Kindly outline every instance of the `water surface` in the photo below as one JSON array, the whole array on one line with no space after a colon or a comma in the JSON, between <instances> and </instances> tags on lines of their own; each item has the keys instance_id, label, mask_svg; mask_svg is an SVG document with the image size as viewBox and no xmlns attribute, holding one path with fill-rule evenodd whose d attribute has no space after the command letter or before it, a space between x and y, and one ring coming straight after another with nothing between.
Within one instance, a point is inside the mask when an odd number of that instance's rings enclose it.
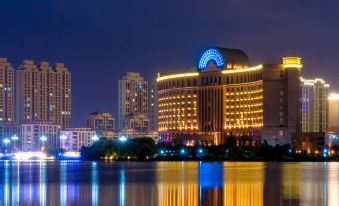
<instances>
[{"instance_id":1,"label":"water surface","mask_svg":"<svg viewBox=\"0 0 339 206\"><path fill-rule=\"evenodd\" d=\"M228 205L232 206L281 205L327 205L331 206L339 204L339 163L334 162L328 163L283 163L223 162L216 163L204 162L91 162L69 161L33 161L29 162L3 161L0 165L0 195L1 205L135 205L139 206L146 205L154 206L191 205Z\"/></svg>"}]
</instances>

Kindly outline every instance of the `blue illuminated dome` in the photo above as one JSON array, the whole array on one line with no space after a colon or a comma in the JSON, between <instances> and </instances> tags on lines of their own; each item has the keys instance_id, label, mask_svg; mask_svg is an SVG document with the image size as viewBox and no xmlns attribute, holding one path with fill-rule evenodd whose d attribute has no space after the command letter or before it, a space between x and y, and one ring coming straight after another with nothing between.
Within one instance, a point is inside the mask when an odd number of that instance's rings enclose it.
<instances>
[{"instance_id":1,"label":"blue illuminated dome","mask_svg":"<svg viewBox=\"0 0 339 206\"><path fill-rule=\"evenodd\" d=\"M199 70L203 70L207 68L208 64L212 61L215 63L217 68L223 68L225 63L222 55L217 49L209 49L203 53L199 61L199 65L198 66Z\"/></svg>"},{"instance_id":2,"label":"blue illuminated dome","mask_svg":"<svg viewBox=\"0 0 339 206\"><path fill-rule=\"evenodd\" d=\"M208 68L209 63L213 62L216 66L216 67L220 69L224 69L229 68L234 69L237 67L243 67L245 68L250 66L250 62L248 57L246 53L241 50L237 49L223 48L210 48L204 51L199 59L198 66L198 71L202 71Z\"/></svg>"}]
</instances>

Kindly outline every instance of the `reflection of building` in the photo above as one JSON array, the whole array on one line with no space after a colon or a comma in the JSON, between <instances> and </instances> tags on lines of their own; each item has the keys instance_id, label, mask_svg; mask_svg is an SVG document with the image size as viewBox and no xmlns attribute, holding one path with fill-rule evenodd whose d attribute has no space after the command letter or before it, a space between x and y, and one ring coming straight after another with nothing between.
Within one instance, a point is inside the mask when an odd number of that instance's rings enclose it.
<instances>
[{"instance_id":1,"label":"reflection of building","mask_svg":"<svg viewBox=\"0 0 339 206\"><path fill-rule=\"evenodd\" d=\"M305 167L303 167L302 163L286 163L288 164L277 165L278 168L279 166L281 171L282 176L281 181L281 185L277 186L278 185L274 185L275 188L279 188L282 194L283 202L279 204L280 203L276 203L276 205L300 205L300 178ZM278 172L275 170L271 170L270 171L266 171L267 173ZM310 178L313 180L315 180L314 176L311 175ZM268 181L268 183L274 184L274 181Z\"/></svg>"},{"instance_id":2,"label":"reflection of building","mask_svg":"<svg viewBox=\"0 0 339 206\"><path fill-rule=\"evenodd\" d=\"M263 168L265 163L251 163L251 170L250 174L245 168L249 168L248 167L247 163L225 163L224 166L231 168L238 168L236 169L231 169L224 173L223 198L223 205L229 206L238 205L248 205L259 206L263 205L264 195L264 172Z\"/></svg>"},{"instance_id":3,"label":"reflection of building","mask_svg":"<svg viewBox=\"0 0 339 206\"><path fill-rule=\"evenodd\" d=\"M90 128L69 128L69 129L61 131L60 132L60 147L66 149L64 150L73 151L78 151L84 146L88 147L89 146L93 143L93 139L92 139L96 134L97 133Z\"/></svg>"},{"instance_id":4,"label":"reflection of building","mask_svg":"<svg viewBox=\"0 0 339 206\"><path fill-rule=\"evenodd\" d=\"M128 72L126 76L123 76L122 80L119 80L119 129L125 129L123 128L134 129L141 132L147 129L147 131L149 130L148 107L148 82L142 77L137 73Z\"/></svg>"},{"instance_id":5,"label":"reflection of building","mask_svg":"<svg viewBox=\"0 0 339 206\"><path fill-rule=\"evenodd\" d=\"M158 184L157 185L158 197L156 205L161 206L184 205L196 206L201 205L199 202L199 184L196 182L198 177L197 178L198 163L194 162L185 162L185 168L182 163L175 162L171 163L164 163L160 162L156 164L158 168L156 175ZM186 167L195 168L188 171ZM159 169L161 168L168 168L166 169Z\"/></svg>"},{"instance_id":6,"label":"reflection of building","mask_svg":"<svg viewBox=\"0 0 339 206\"><path fill-rule=\"evenodd\" d=\"M6 58L0 58L0 122L13 122L14 120L14 71L10 63L8 63Z\"/></svg>"},{"instance_id":7,"label":"reflection of building","mask_svg":"<svg viewBox=\"0 0 339 206\"><path fill-rule=\"evenodd\" d=\"M328 127L337 126L339 126L339 94L333 93L332 92L328 98L329 106L329 117Z\"/></svg>"},{"instance_id":8,"label":"reflection of building","mask_svg":"<svg viewBox=\"0 0 339 206\"><path fill-rule=\"evenodd\" d=\"M34 64L34 62L26 59L16 72L16 121L20 124L25 123L48 122L59 125L63 128L67 128L70 126L71 112L71 75L67 68L61 63L57 63L53 69L48 62L41 62L38 66Z\"/></svg>"},{"instance_id":9,"label":"reflection of building","mask_svg":"<svg viewBox=\"0 0 339 206\"><path fill-rule=\"evenodd\" d=\"M21 140L22 150L25 151L39 151L43 146L49 148L47 147L52 148L58 147L59 141L59 136L60 126L58 125L47 123L38 123L34 124L22 124L21 131L22 138ZM45 137L47 139L45 139L41 137Z\"/></svg>"},{"instance_id":10,"label":"reflection of building","mask_svg":"<svg viewBox=\"0 0 339 206\"><path fill-rule=\"evenodd\" d=\"M327 84L321 79L317 79L311 80L301 79L301 132L325 132L327 128L328 109L327 107L329 84Z\"/></svg>"},{"instance_id":11,"label":"reflection of building","mask_svg":"<svg viewBox=\"0 0 339 206\"><path fill-rule=\"evenodd\" d=\"M87 126L93 130L96 131L97 135L101 137L105 137L110 139L113 138L115 129L115 118L113 118L112 114L105 112L94 112L90 114L87 121Z\"/></svg>"},{"instance_id":12,"label":"reflection of building","mask_svg":"<svg viewBox=\"0 0 339 206\"><path fill-rule=\"evenodd\" d=\"M164 141L174 138L193 139L199 139L213 142L217 144L224 143L227 136L232 135L249 135L258 140L261 136L270 143L274 144L284 141L290 141L291 135L299 130L300 81L301 59L296 57L287 57L282 59L282 64L251 66L247 55L242 50L219 48L213 48L205 51L200 58L197 71L192 71L176 74L158 74L156 89L156 106L158 129Z\"/></svg>"}]
</instances>

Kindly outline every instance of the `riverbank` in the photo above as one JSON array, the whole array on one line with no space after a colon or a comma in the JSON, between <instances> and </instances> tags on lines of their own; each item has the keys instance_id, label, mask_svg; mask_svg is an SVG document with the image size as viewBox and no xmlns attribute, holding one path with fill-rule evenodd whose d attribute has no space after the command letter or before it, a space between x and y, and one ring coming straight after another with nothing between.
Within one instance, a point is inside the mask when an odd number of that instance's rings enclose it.
<instances>
[{"instance_id":1,"label":"riverbank","mask_svg":"<svg viewBox=\"0 0 339 206\"><path fill-rule=\"evenodd\" d=\"M254 145L247 142L238 143L234 140L230 139L226 144L222 145L207 146L202 144L194 146L187 146L179 144L171 143L156 144L151 138L141 138L123 141L100 139L90 147L85 147L81 149L81 160L108 160L151 161L239 161L268 162L272 161L283 162L307 162L314 161L318 162L325 161L339 161L339 156L333 155L337 153L326 148L321 151L313 153L308 153L304 151L297 150L289 145L281 145L271 146L266 144Z\"/></svg>"}]
</instances>

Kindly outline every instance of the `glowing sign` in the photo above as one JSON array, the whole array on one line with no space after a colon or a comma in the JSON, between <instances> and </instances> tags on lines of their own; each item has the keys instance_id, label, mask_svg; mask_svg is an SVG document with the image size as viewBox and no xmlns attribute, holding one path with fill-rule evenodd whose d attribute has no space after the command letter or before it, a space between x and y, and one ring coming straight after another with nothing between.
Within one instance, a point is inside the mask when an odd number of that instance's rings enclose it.
<instances>
[{"instance_id":1,"label":"glowing sign","mask_svg":"<svg viewBox=\"0 0 339 206\"><path fill-rule=\"evenodd\" d=\"M199 70L203 70L207 68L208 64L212 61L215 63L217 68L223 68L225 64L222 54L216 49L209 49L203 53L199 61L199 62L198 66Z\"/></svg>"}]
</instances>

